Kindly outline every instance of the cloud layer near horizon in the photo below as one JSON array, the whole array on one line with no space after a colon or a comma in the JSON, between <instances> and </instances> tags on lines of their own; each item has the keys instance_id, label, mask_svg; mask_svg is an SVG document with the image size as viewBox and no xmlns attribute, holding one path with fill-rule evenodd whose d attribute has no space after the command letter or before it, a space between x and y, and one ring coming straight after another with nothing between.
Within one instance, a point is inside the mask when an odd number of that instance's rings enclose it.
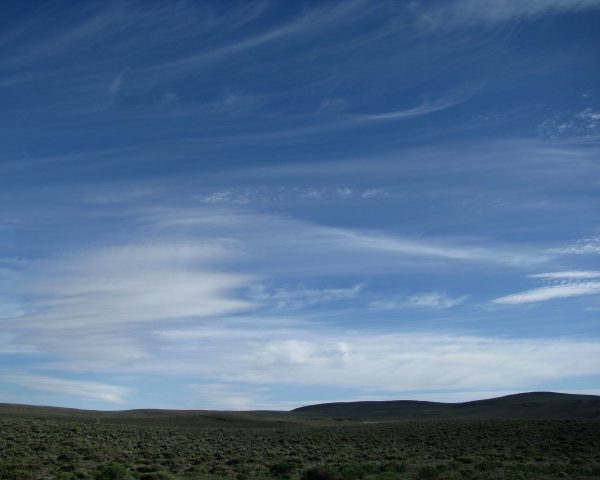
<instances>
[{"instance_id":1,"label":"cloud layer near horizon","mask_svg":"<svg viewBox=\"0 0 600 480\"><path fill-rule=\"evenodd\" d=\"M446 389L456 391L517 390L529 385L572 378L574 372L583 377L600 375L600 364L588 360L600 355L600 343L586 340L537 339L519 340L502 338L447 335L418 332L380 334L372 332L350 332L323 330L317 335L302 327L292 325L268 329L232 324L183 330L163 330L152 333L152 342L161 346L144 357L128 358L113 354L115 349L123 346L106 342L102 351L96 338L80 335L77 340L84 342L80 350L64 352L62 361L48 363L44 375L6 375L4 380L33 389L94 399L110 403L124 403L134 392L124 384L116 385L56 377L55 370L80 376L86 372L99 372L138 377L146 375L160 376L169 375L178 378L203 378L223 388L222 405L227 405L227 391L234 385L245 385L250 393L255 386L262 386L264 406L280 409L291 401L277 400L272 392L283 387L297 387L359 389L364 395L401 396L422 390L424 396ZM47 348L60 341L49 336L46 343L31 341ZM94 348L87 350L86 338ZM197 384L197 393L202 391L201 384ZM138 401L142 403L145 397L143 393Z\"/></svg>"}]
</instances>

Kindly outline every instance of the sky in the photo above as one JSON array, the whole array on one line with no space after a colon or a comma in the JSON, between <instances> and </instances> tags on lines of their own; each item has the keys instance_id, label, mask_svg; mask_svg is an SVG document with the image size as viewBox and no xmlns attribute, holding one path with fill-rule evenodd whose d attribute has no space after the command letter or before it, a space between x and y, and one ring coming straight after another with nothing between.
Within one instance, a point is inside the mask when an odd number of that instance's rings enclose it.
<instances>
[{"instance_id":1,"label":"sky","mask_svg":"<svg viewBox=\"0 0 600 480\"><path fill-rule=\"evenodd\" d=\"M195 409L288 409L311 403L347 400L412 399L456 402L536 390L600 394L600 0L267 1L139 1L89 2L8 0L0 22L0 401L113 410L145 407Z\"/></svg>"}]
</instances>

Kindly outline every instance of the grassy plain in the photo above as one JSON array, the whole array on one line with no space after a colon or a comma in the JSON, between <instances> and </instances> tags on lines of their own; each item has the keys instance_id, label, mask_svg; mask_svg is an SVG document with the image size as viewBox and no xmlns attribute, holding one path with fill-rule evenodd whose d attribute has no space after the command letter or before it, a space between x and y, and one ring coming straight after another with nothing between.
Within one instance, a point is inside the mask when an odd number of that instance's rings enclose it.
<instances>
[{"instance_id":1,"label":"grassy plain","mask_svg":"<svg viewBox=\"0 0 600 480\"><path fill-rule=\"evenodd\" d=\"M559 479L600 479L600 422L596 419L542 419L478 418L392 419L389 408L385 408L387 420L360 419L372 415L362 407L353 417L333 417L323 414L330 406L296 412L186 412L145 410L113 413L0 405L0 480L58 479L122 480L199 479L303 479L308 480L347 479ZM341 409L356 408L355 404L340 404ZM371 410L382 405L368 405ZM574 417L580 416L573 407Z\"/></svg>"}]
</instances>

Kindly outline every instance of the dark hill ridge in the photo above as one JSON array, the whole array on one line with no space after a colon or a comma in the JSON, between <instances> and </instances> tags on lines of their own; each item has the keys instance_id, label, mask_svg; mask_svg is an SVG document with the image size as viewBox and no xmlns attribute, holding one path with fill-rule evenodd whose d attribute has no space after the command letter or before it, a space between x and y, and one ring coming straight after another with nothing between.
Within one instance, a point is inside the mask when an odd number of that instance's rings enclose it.
<instances>
[{"instance_id":1,"label":"dark hill ridge","mask_svg":"<svg viewBox=\"0 0 600 480\"><path fill-rule=\"evenodd\" d=\"M267 411L230 411L196 410L142 409L114 411L87 410L70 408L0 403L0 419L4 417L105 424L127 424L153 426L202 427L225 427L229 426L242 427L246 426L259 427L273 427L289 425L291 423L303 423L304 419L302 415L289 412Z\"/></svg>"},{"instance_id":2,"label":"dark hill ridge","mask_svg":"<svg viewBox=\"0 0 600 480\"><path fill-rule=\"evenodd\" d=\"M587 419L600 420L600 396L556 393L550 392L529 392L482 400L459 403L446 403L402 400L398 401L365 401L328 403L301 407L292 411L295 412L326 417L338 417L366 421L387 421L417 419L455 419L478 418L513 419Z\"/></svg>"},{"instance_id":3,"label":"dark hill ridge","mask_svg":"<svg viewBox=\"0 0 600 480\"><path fill-rule=\"evenodd\" d=\"M142 409L118 411L98 411L56 407L9 404L0 404L0 417L42 419L73 422L198 427L272 427L308 424L318 425L352 421L356 423L367 422L387 422L413 420L435 420L486 419L593 420L600 421L600 396L567 394L547 392L531 392L489 399L458 403L444 403L406 400L390 401L366 401L329 403L306 406L290 411L231 411Z\"/></svg>"}]
</instances>

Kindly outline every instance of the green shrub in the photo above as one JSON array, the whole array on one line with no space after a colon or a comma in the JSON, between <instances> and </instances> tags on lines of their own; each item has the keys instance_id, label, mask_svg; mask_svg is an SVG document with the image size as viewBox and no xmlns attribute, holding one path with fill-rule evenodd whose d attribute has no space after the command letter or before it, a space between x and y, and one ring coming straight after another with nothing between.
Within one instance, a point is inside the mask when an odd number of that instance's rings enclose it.
<instances>
[{"instance_id":1,"label":"green shrub","mask_svg":"<svg viewBox=\"0 0 600 480\"><path fill-rule=\"evenodd\" d=\"M15 470L11 472L11 476L10 478L14 480L30 480L34 478L33 474L31 472L24 470Z\"/></svg>"},{"instance_id":2,"label":"green shrub","mask_svg":"<svg viewBox=\"0 0 600 480\"><path fill-rule=\"evenodd\" d=\"M101 467L95 476L95 480L137 480L138 476L123 465L115 463L111 463Z\"/></svg>"},{"instance_id":3,"label":"green shrub","mask_svg":"<svg viewBox=\"0 0 600 480\"><path fill-rule=\"evenodd\" d=\"M173 476L167 472L163 471L153 471L155 472L150 472L144 473L139 476L139 480L173 480Z\"/></svg>"},{"instance_id":4,"label":"green shrub","mask_svg":"<svg viewBox=\"0 0 600 480\"><path fill-rule=\"evenodd\" d=\"M356 480L364 478L367 474L373 471L373 467L367 464L352 463L350 464L346 464L339 468L339 472L341 477L345 480Z\"/></svg>"},{"instance_id":5,"label":"green shrub","mask_svg":"<svg viewBox=\"0 0 600 480\"><path fill-rule=\"evenodd\" d=\"M77 477L74 473L66 472L62 472L57 476L55 480L75 480L78 478Z\"/></svg>"},{"instance_id":6,"label":"green shrub","mask_svg":"<svg viewBox=\"0 0 600 480\"><path fill-rule=\"evenodd\" d=\"M275 464L270 467L270 473L278 477L287 477L296 470L293 464L286 462L280 462Z\"/></svg>"},{"instance_id":7,"label":"green shrub","mask_svg":"<svg viewBox=\"0 0 600 480\"><path fill-rule=\"evenodd\" d=\"M323 467L311 467L304 470L301 477L302 480L335 480L335 476L330 470Z\"/></svg>"},{"instance_id":8,"label":"green shrub","mask_svg":"<svg viewBox=\"0 0 600 480\"><path fill-rule=\"evenodd\" d=\"M399 462L387 462L380 464L378 467L378 471L380 472L405 473L407 468L405 463Z\"/></svg>"},{"instance_id":9,"label":"green shrub","mask_svg":"<svg viewBox=\"0 0 600 480\"><path fill-rule=\"evenodd\" d=\"M421 468L418 472L417 478L421 480L433 480L438 478L439 474L438 470L435 468L431 466L426 466Z\"/></svg>"}]
</instances>

